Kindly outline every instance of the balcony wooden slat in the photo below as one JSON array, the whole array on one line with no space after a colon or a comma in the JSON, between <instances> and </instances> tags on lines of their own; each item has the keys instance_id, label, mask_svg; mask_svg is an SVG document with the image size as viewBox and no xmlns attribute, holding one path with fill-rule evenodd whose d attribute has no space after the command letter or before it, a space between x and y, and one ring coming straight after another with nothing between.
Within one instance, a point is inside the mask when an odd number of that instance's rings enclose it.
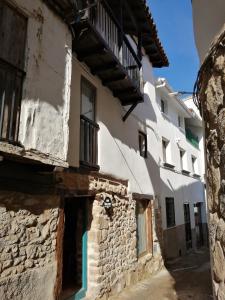
<instances>
[{"instance_id":1,"label":"balcony wooden slat","mask_svg":"<svg viewBox=\"0 0 225 300\"><path fill-rule=\"evenodd\" d=\"M94 10L90 10L81 21L75 24L74 27L76 34L76 39L73 43L73 49L77 54L78 59L84 62L90 69L93 74L99 76L105 86L107 86L113 92L117 90L128 92L121 92L118 96L122 104L127 94L132 99L143 101L141 90L141 80L140 71L141 63L137 55L123 32L117 20L103 0Z\"/></svg>"}]
</instances>

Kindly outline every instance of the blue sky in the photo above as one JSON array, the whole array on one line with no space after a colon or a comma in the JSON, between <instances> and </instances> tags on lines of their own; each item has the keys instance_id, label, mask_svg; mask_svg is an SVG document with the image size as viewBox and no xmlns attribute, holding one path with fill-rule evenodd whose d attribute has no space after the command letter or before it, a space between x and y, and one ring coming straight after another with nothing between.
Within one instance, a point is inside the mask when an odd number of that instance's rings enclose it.
<instances>
[{"instance_id":1,"label":"blue sky","mask_svg":"<svg viewBox=\"0 0 225 300\"><path fill-rule=\"evenodd\" d=\"M165 77L175 91L193 91L193 86L196 79L199 63L196 49L194 39L192 21L192 17L191 0L148 0L148 3L158 30L159 36L169 60L170 64L169 68L154 69L154 75L157 77Z\"/></svg>"}]
</instances>

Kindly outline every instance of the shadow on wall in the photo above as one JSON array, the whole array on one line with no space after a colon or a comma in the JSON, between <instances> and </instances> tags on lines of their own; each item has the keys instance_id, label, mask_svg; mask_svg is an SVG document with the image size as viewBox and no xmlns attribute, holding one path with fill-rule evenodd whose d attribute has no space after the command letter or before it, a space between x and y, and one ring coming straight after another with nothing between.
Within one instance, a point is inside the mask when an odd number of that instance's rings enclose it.
<instances>
[{"instance_id":1,"label":"shadow on wall","mask_svg":"<svg viewBox=\"0 0 225 300\"><path fill-rule=\"evenodd\" d=\"M134 176L141 193L142 192L141 183L139 176L138 179L135 174L134 163L130 158L128 151L129 152L135 151L136 155L139 153L138 136L138 131L141 127L145 133L149 127L148 126L148 121L151 120L157 127L157 117L155 113L151 102L148 96L145 96L145 103L139 105L143 106L146 119L143 121L134 116L130 116L125 123L118 123L110 124L108 116L101 116L101 121L107 129L109 133L114 140L128 169L133 177ZM159 153L154 157L151 152L148 151L146 160L141 158L141 160L145 168L141 165L142 170L146 177L149 177L153 188L153 194L159 197L162 191L168 191L168 197L172 195L183 195L183 188L175 189L170 182L166 183L161 179L160 175L159 160ZM175 253L174 257L178 257L186 254L185 226L184 225L177 231L173 234L169 240L167 238L166 245L163 236L164 234L162 228L162 212L160 207L165 199L160 199L159 204L159 209L155 209L155 226L157 238L159 242L164 261L165 263L165 246L172 245L171 248ZM168 269L171 275L174 279L174 288L179 294L180 288L179 276L178 276ZM186 189L195 190L199 184L197 181L189 184L185 187ZM206 274L205 280L209 283L208 286L210 291L210 270L207 269L204 274ZM184 213L183 208L185 201L181 196L180 207L182 213ZM115 162L115 157L107 156L107 160ZM183 245L181 252L179 246L176 247L176 241ZM153 128L150 129L154 132L156 140L159 138ZM188 200L193 204L193 198L191 194ZM158 147L153 142L152 147ZM204 241L206 246L209 241ZM124 153L124 149L126 149L126 153ZM134 135L138 137L135 139ZM200 258L199 263L202 262ZM106 155L107 151L103 154ZM157 150L161 152L161 149Z\"/></svg>"},{"instance_id":2,"label":"shadow on wall","mask_svg":"<svg viewBox=\"0 0 225 300\"><path fill-rule=\"evenodd\" d=\"M172 290L165 290L165 298L169 297L171 299L192 299L207 300L212 299L212 286L211 281L210 258L208 248L208 236L207 227L205 227L204 244L204 248L196 248L196 241L195 230L192 229L192 249L186 249L186 238L185 225L175 227L173 233L165 238L165 233L162 228L162 201L166 200L161 198L159 202L159 210L155 210L155 225L157 238L159 242L165 266L172 280L171 284L173 288ZM182 188L174 189L171 183L166 184L163 180L160 180L160 186L161 190L168 191L168 196L182 195L183 193ZM186 189L195 189L199 182L194 182L185 186ZM180 212L184 214L183 205L185 203L185 199L180 199ZM174 252L174 259L168 261L167 258L168 253ZM163 286L164 282L162 280L162 293L165 287ZM193 203L193 199L189 199L190 203ZM150 177L151 173L149 173Z\"/></svg>"},{"instance_id":3,"label":"shadow on wall","mask_svg":"<svg viewBox=\"0 0 225 300\"><path fill-rule=\"evenodd\" d=\"M126 180L130 177L138 188L140 193L147 194L147 183L145 184L146 188L145 191L141 186L141 181L146 181L146 179L151 178L153 183L149 182L149 188L151 185L158 186L160 185L156 182L159 178L159 169L157 163L153 163L157 160L157 157L153 158L149 152L147 155L148 157L145 161L139 154L139 147L138 132L140 131L149 135L149 139L148 143L150 148L151 143L158 144L157 140L158 138L155 128L157 123L157 117L150 99L148 95L145 94L145 101L137 106L133 115L132 113L124 123L122 118L125 113L120 104L117 99L113 99L114 101L118 101L118 103L115 102L111 110L105 110L101 107L99 107L98 119L100 124L99 147L100 151L99 156L100 165L103 171L107 173L110 169L114 176L117 172L117 177ZM139 111L142 116L143 113L147 121L144 121L138 117ZM147 176L148 172L150 172L152 176ZM158 154L156 150L156 157Z\"/></svg>"}]
</instances>

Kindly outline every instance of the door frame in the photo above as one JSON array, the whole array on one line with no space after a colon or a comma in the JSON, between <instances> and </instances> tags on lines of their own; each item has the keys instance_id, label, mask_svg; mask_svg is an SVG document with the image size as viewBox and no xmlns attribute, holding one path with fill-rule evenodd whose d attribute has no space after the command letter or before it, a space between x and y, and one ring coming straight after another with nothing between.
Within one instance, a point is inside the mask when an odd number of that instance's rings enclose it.
<instances>
[{"instance_id":1,"label":"door frame","mask_svg":"<svg viewBox=\"0 0 225 300\"><path fill-rule=\"evenodd\" d=\"M73 197L75 198L79 198L83 200L81 201L85 201L84 209L83 213L84 219L83 217L82 232L82 286L80 290L73 295L66 299L69 300L79 300L83 299L86 295L87 289L87 250L88 239L87 236L88 216L87 212L88 208L88 201L87 203L88 198L86 197ZM76 201L76 200L77 199L73 200Z\"/></svg>"}]
</instances>

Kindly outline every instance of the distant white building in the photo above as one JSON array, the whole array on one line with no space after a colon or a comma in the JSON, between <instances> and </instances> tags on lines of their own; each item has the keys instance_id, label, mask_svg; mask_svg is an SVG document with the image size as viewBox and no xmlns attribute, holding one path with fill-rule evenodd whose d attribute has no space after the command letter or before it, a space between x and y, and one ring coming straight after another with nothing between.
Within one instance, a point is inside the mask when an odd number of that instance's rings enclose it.
<instances>
[{"instance_id":1,"label":"distant white building","mask_svg":"<svg viewBox=\"0 0 225 300\"><path fill-rule=\"evenodd\" d=\"M158 106L156 111L158 127L158 134L161 140L160 163L160 169L161 189L159 199L162 211L162 224L164 235L164 247L166 258L172 258L184 254L187 250L201 246L207 243L207 234L204 177L204 161L203 142L202 119L191 109L194 102L190 99L183 101L177 98L165 79L158 79L156 83L156 99Z\"/></svg>"}]
</instances>

